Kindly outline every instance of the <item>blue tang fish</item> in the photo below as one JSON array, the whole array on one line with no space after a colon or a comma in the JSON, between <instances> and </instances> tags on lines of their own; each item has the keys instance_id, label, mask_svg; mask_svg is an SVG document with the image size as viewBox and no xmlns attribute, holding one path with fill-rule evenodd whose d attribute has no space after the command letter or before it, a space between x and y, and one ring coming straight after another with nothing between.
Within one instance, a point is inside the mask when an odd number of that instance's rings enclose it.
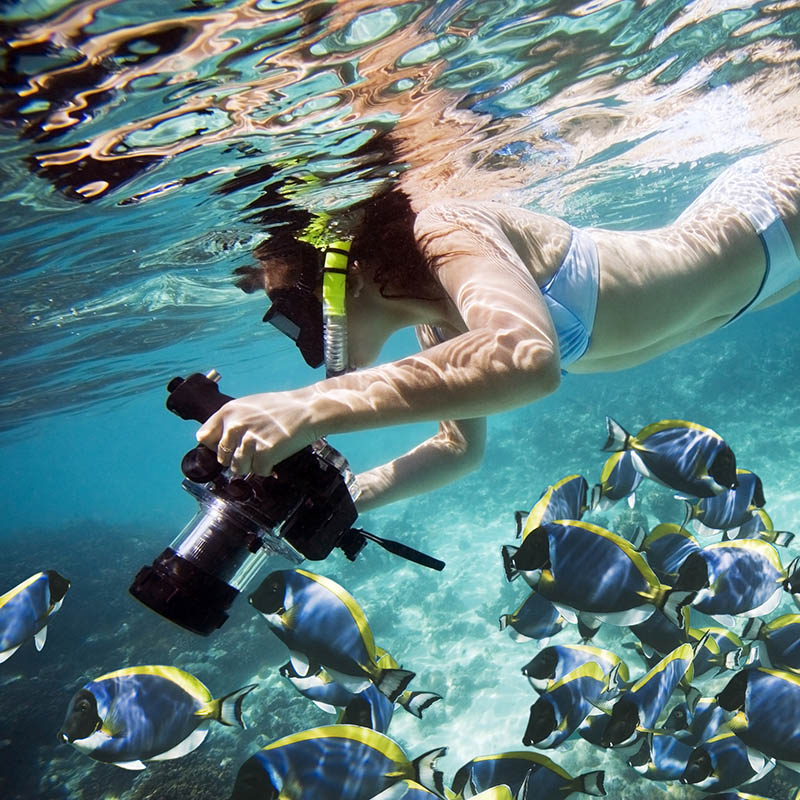
<instances>
[{"instance_id":1,"label":"blue tang fish","mask_svg":"<svg viewBox=\"0 0 800 800\"><path fill-rule=\"evenodd\" d=\"M749 520L744 523L737 529L726 531L723 535L723 540L756 538L762 539L778 546L787 546L795 539L795 534L789 531L775 530L772 520L764 508L755 510Z\"/></svg>"},{"instance_id":2,"label":"blue tang fish","mask_svg":"<svg viewBox=\"0 0 800 800\"><path fill-rule=\"evenodd\" d=\"M347 688L336 682L322 666L313 675L301 676L296 673L290 661L289 662L280 668L280 674L291 682L297 691L328 713L336 713L338 709L342 710L337 722L363 725L385 733L391 720L395 705L372 684L359 693L352 693ZM413 715L421 718L425 709L442 698L436 693L418 691L414 692L406 690L394 702ZM397 663L389 653L378 647L376 649L379 654L378 663L381 668L398 668Z\"/></svg>"},{"instance_id":3,"label":"blue tang fish","mask_svg":"<svg viewBox=\"0 0 800 800\"><path fill-rule=\"evenodd\" d=\"M547 749L556 747L570 737L593 709L596 702L618 694L621 683L627 683L629 678L627 667L618 659L615 667L609 672L597 661L590 661L579 666L557 681L551 683L531 707L528 724L522 740L524 745Z\"/></svg>"},{"instance_id":4,"label":"blue tang fish","mask_svg":"<svg viewBox=\"0 0 800 800\"><path fill-rule=\"evenodd\" d=\"M547 488L530 512L517 511L515 515L517 523L517 535L524 539L530 531L548 522L559 519L580 520L587 509L587 497L588 485L586 479L577 474L566 477Z\"/></svg>"},{"instance_id":5,"label":"blue tang fish","mask_svg":"<svg viewBox=\"0 0 800 800\"><path fill-rule=\"evenodd\" d=\"M560 632L568 622L557 608L534 590L519 608L510 614L501 615L499 620L500 630L510 628L513 632L511 637L518 641L535 640L546 640Z\"/></svg>"},{"instance_id":6,"label":"blue tang fish","mask_svg":"<svg viewBox=\"0 0 800 800\"><path fill-rule=\"evenodd\" d=\"M742 638L756 641L758 648L758 658L761 666L772 667L800 672L800 614L786 614L766 622L759 619L749 619L742 632Z\"/></svg>"},{"instance_id":7,"label":"blue tang fish","mask_svg":"<svg viewBox=\"0 0 800 800\"><path fill-rule=\"evenodd\" d=\"M661 584L641 553L627 540L596 525L580 521L555 521L541 526L528 534L520 548L504 547L502 551L507 579L512 580L521 572L540 594L560 608L565 607L591 615L597 620L617 625L629 625L642 622L658 608L663 608L678 621L682 620L679 609L688 602L691 596L688 592L673 593L669 586Z\"/></svg>"},{"instance_id":8,"label":"blue tang fish","mask_svg":"<svg viewBox=\"0 0 800 800\"><path fill-rule=\"evenodd\" d=\"M255 688L255 684L246 686L222 698L214 699L209 691L195 676L174 667L149 665L121 669L102 676L88 683L74 695L69 704L65 720L59 732L59 738L94 759L132 770L145 769L144 761L179 758L197 748L206 736L210 721L245 727L241 712L243 697Z\"/></svg>"},{"instance_id":9,"label":"blue tang fish","mask_svg":"<svg viewBox=\"0 0 800 800\"><path fill-rule=\"evenodd\" d=\"M620 500L627 499L628 507L633 508L635 504L635 492L642 480L642 474L635 468L632 451L624 450L612 454L606 462L601 472L600 482L592 487L589 504L591 510L604 511Z\"/></svg>"},{"instance_id":10,"label":"blue tang fish","mask_svg":"<svg viewBox=\"0 0 800 800\"><path fill-rule=\"evenodd\" d=\"M396 668L382 668L378 662L380 657L364 612L352 596L332 580L300 569L275 571L268 576L250 597L251 604L263 615L271 629L290 650L292 665L299 676L313 674L321 665L338 682L355 694L366 689L370 681L394 703L416 673Z\"/></svg>"},{"instance_id":11,"label":"blue tang fish","mask_svg":"<svg viewBox=\"0 0 800 800\"><path fill-rule=\"evenodd\" d=\"M738 487L731 489L727 489L712 497L706 497L694 502L684 498L686 510L683 526L688 525L692 520L697 533L708 534L738 529L752 518L754 512L764 506L766 501L761 480L756 474L744 469L736 469Z\"/></svg>"},{"instance_id":12,"label":"blue tang fish","mask_svg":"<svg viewBox=\"0 0 800 800\"><path fill-rule=\"evenodd\" d=\"M510 789L512 795L519 800L561 800L573 792L605 797L603 770L592 772L573 778L559 766L541 754L527 751L519 751L476 757L458 769L453 779L452 790L457 798L472 798L495 786L504 785Z\"/></svg>"},{"instance_id":13,"label":"blue tang fish","mask_svg":"<svg viewBox=\"0 0 800 800\"><path fill-rule=\"evenodd\" d=\"M774 768L775 762L755 751L748 748L740 738L732 731L724 731L700 744L693 750L680 781L685 784L690 784L703 791L711 792L732 789L747 783L758 781Z\"/></svg>"},{"instance_id":14,"label":"blue tang fish","mask_svg":"<svg viewBox=\"0 0 800 800\"><path fill-rule=\"evenodd\" d=\"M731 624L729 617L736 615L756 617L770 613L780 603L782 588L791 591L796 577L798 558L785 570L774 546L765 541L749 539L719 542L705 546L701 550L691 554L682 562L675 586L684 589L697 590L691 603L693 608L718 619L723 624Z\"/></svg>"},{"instance_id":15,"label":"blue tang fish","mask_svg":"<svg viewBox=\"0 0 800 800\"><path fill-rule=\"evenodd\" d=\"M4 594L0 598L0 663L8 659L25 642L33 638L37 650L41 650L45 645L49 617L59 609L70 586L70 582L53 569L35 574Z\"/></svg>"},{"instance_id":16,"label":"blue tang fish","mask_svg":"<svg viewBox=\"0 0 800 800\"><path fill-rule=\"evenodd\" d=\"M736 456L726 442L714 431L696 423L680 420L664 420L648 425L633 436L612 419L607 417L608 439L603 449L609 451L631 451L635 468L645 476L675 490L698 498L714 496L727 489L737 488Z\"/></svg>"},{"instance_id":17,"label":"blue tang fish","mask_svg":"<svg viewBox=\"0 0 800 800\"><path fill-rule=\"evenodd\" d=\"M548 646L540 650L535 657L522 668L522 672L528 679L532 687L539 693L545 692L555 683L585 664L592 662L599 664L606 675L618 667L622 678L626 680L627 667L619 656L609 650L590 645L574 644Z\"/></svg>"},{"instance_id":18,"label":"blue tang fish","mask_svg":"<svg viewBox=\"0 0 800 800\"><path fill-rule=\"evenodd\" d=\"M668 585L672 585L677 577L680 567L689 555L702 549L700 543L682 526L672 523L663 523L656 526L643 542L641 548L645 555L648 563L660 580Z\"/></svg>"},{"instance_id":19,"label":"blue tang fish","mask_svg":"<svg viewBox=\"0 0 800 800\"><path fill-rule=\"evenodd\" d=\"M683 701L675 706L670 712L662 727L665 732L680 732L681 739L694 746L715 736L726 722L729 715L719 705L715 697L701 697L694 703Z\"/></svg>"},{"instance_id":20,"label":"blue tang fish","mask_svg":"<svg viewBox=\"0 0 800 800\"><path fill-rule=\"evenodd\" d=\"M675 689L681 684L687 693L697 697L690 686L693 676L692 664L697 649L702 646L702 642L693 646L688 643L682 645L666 656L654 667L620 694L611 707L605 726L595 720L593 726L599 734L599 744L604 747L624 747L636 741L639 732L652 730Z\"/></svg>"},{"instance_id":21,"label":"blue tang fish","mask_svg":"<svg viewBox=\"0 0 800 800\"><path fill-rule=\"evenodd\" d=\"M694 745L670 733L651 732L642 743L640 750L628 759L628 764L646 779L654 781L678 781L682 776L694 749Z\"/></svg>"},{"instance_id":22,"label":"blue tang fish","mask_svg":"<svg viewBox=\"0 0 800 800\"><path fill-rule=\"evenodd\" d=\"M239 770L230 800L347 800L363 800L379 794L409 778L441 798L444 790L441 772L435 768L435 761L446 752L446 748L436 748L411 761L394 741L382 733L360 726L343 724L319 727L293 734L269 744L247 760Z\"/></svg>"},{"instance_id":23,"label":"blue tang fish","mask_svg":"<svg viewBox=\"0 0 800 800\"><path fill-rule=\"evenodd\" d=\"M728 722L728 727L748 746L794 770L800 771L800 677L797 673L760 667L750 667L736 674L717 697L720 706L727 711L736 713Z\"/></svg>"}]
</instances>

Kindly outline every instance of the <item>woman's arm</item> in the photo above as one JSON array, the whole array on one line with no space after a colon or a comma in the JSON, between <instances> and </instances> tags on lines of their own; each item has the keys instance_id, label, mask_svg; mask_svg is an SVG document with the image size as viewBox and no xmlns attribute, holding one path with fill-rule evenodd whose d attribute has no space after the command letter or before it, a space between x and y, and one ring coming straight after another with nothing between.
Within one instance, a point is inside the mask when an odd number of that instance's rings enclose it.
<instances>
[{"instance_id":1,"label":"woman's arm","mask_svg":"<svg viewBox=\"0 0 800 800\"><path fill-rule=\"evenodd\" d=\"M476 418L518 407L553 392L560 382L558 349L550 316L538 287L502 232L487 216L476 223L448 208L418 216L419 234L425 243L426 254L436 261L436 275L452 303L466 332L415 355L397 361L328 379L294 391L253 395L229 402L200 428L197 440L218 452L219 460L240 473L269 474L274 465L321 436L410 422Z\"/></svg>"},{"instance_id":2,"label":"woman's arm","mask_svg":"<svg viewBox=\"0 0 800 800\"><path fill-rule=\"evenodd\" d=\"M407 453L387 463L359 474L357 480L361 493L356 504L360 512L430 491L457 480L478 467L482 460L486 437L486 422L484 417L466 420L441 422L436 435L428 439Z\"/></svg>"}]
</instances>

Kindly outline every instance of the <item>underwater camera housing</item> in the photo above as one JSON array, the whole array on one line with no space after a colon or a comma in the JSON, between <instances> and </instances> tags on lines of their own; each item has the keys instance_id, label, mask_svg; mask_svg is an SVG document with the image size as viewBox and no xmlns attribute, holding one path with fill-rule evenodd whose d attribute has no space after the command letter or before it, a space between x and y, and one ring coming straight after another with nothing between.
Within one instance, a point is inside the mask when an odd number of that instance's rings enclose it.
<instances>
[{"instance_id":1,"label":"underwater camera housing","mask_svg":"<svg viewBox=\"0 0 800 800\"><path fill-rule=\"evenodd\" d=\"M193 632L206 636L224 624L231 604L260 571L270 556L280 556L294 563L327 558L336 546L352 561L369 539L398 555L434 569L443 569L444 563L400 543L384 539L352 526L358 515L354 502L358 494L357 483L343 456L322 438L277 464L270 476L236 476L218 462L215 453L201 444L186 453L181 464L184 488L198 501L198 512L172 543L148 566L141 568L130 587L130 594L165 618ZM213 370L206 375L197 372L185 379L175 377L168 385L167 409L181 417L203 423L233 397L222 394L217 385L220 376Z\"/></svg>"}]
</instances>

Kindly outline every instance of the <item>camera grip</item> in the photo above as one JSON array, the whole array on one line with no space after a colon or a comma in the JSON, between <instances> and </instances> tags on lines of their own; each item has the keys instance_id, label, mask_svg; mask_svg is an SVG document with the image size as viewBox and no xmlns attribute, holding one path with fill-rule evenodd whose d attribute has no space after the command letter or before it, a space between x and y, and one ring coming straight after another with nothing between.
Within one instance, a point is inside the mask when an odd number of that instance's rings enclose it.
<instances>
[{"instance_id":1,"label":"camera grip","mask_svg":"<svg viewBox=\"0 0 800 800\"><path fill-rule=\"evenodd\" d=\"M166 403L167 409L184 419L197 421L202 424L226 403L234 398L220 392L215 380L201 373L194 373L185 379L178 377L173 378L167 387L169 393Z\"/></svg>"}]
</instances>

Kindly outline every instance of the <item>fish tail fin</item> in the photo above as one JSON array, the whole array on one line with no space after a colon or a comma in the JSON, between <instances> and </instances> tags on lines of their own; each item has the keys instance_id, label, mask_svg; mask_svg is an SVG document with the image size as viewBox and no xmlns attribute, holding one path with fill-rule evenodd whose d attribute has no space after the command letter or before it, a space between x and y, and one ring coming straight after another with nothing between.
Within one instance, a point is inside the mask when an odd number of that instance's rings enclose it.
<instances>
[{"instance_id":1,"label":"fish tail fin","mask_svg":"<svg viewBox=\"0 0 800 800\"><path fill-rule=\"evenodd\" d=\"M759 639L765 624L763 620L754 617L748 619L740 635L742 639L753 640Z\"/></svg>"},{"instance_id":2,"label":"fish tail fin","mask_svg":"<svg viewBox=\"0 0 800 800\"><path fill-rule=\"evenodd\" d=\"M410 692L406 691L401 694L397 701L405 710L418 718L422 718L423 712L434 703L443 699L441 695L432 692L416 691Z\"/></svg>"},{"instance_id":3,"label":"fish tail fin","mask_svg":"<svg viewBox=\"0 0 800 800\"><path fill-rule=\"evenodd\" d=\"M787 531L775 531L772 537L771 537L774 544L778 546L788 546L792 542L795 537L794 533Z\"/></svg>"},{"instance_id":4,"label":"fish tail fin","mask_svg":"<svg viewBox=\"0 0 800 800\"><path fill-rule=\"evenodd\" d=\"M502 631L506 629L509 625L511 620L511 614L502 614L499 618L499 630Z\"/></svg>"},{"instance_id":5,"label":"fish tail fin","mask_svg":"<svg viewBox=\"0 0 800 800\"><path fill-rule=\"evenodd\" d=\"M603 485L599 483L591 487L589 494L589 510L594 511L597 509L603 499Z\"/></svg>"},{"instance_id":6,"label":"fish tail fin","mask_svg":"<svg viewBox=\"0 0 800 800\"><path fill-rule=\"evenodd\" d=\"M676 500L677 499L681 500L684 504L684 518L681 524L681 528L686 528L689 522L693 519L694 515L694 507L691 501L684 497L676 496Z\"/></svg>"},{"instance_id":7,"label":"fish tail fin","mask_svg":"<svg viewBox=\"0 0 800 800\"><path fill-rule=\"evenodd\" d=\"M724 654L722 667L725 669L730 670L737 670L741 668L742 664L742 659L748 655L750 651L750 646L743 648L737 648L729 652Z\"/></svg>"},{"instance_id":8,"label":"fish tail fin","mask_svg":"<svg viewBox=\"0 0 800 800\"><path fill-rule=\"evenodd\" d=\"M575 778L572 783L573 791L593 796L606 796L604 785L605 772L601 770L586 773Z\"/></svg>"},{"instance_id":9,"label":"fish tail fin","mask_svg":"<svg viewBox=\"0 0 800 800\"><path fill-rule=\"evenodd\" d=\"M628 687L628 683L619 674L623 662L619 662L610 670L605 679L605 684L602 695L605 699L617 696Z\"/></svg>"},{"instance_id":10,"label":"fish tail fin","mask_svg":"<svg viewBox=\"0 0 800 800\"><path fill-rule=\"evenodd\" d=\"M209 715L221 723L230 726L237 725L245 730L246 726L242 714L242 705L244 697L250 692L257 687L257 684L250 684L239 689L229 694L211 701L209 705Z\"/></svg>"},{"instance_id":11,"label":"fish tail fin","mask_svg":"<svg viewBox=\"0 0 800 800\"><path fill-rule=\"evenodd\" d=\"M784 589L796 596L797 596L800 591L800 555L792 560L785 571L786 577L783 582Z\"/></svg>"},{"instance_id":12,"label":"fish tail fin","mask_svg":"<svg viewBox=\"0 0 800 800\"><path fill-rule=\"evenodd\" d=\"M444 789L443 772L435 767L437 759L445 755L447 751L447 747L440 747L429 751L414 759L411 763L414 773L414 779L423 786L442 796L444 795Z\"/></svg>"},{"instance_id":13,"label":"fish tail fin","mask_svg":"<svg viewBox=\"0 0 800 800\"><path fill-rule=\"evenodd\" d=\"M381 670L376 683L376 688L390 700L393 702L399 697L416 674L411 671L396 668L394 669L385 669Z\"/></svg>"},{"instance_id":14,"label":"fish tail fin","mask_svg":"<svg viewBox=\"0 0 800 800\"><path fill-rule=\"evenodd\" d=\"M648 532L645 527L641 525L637 525L631 535L630 542L636 550L641 551L644 542L648 535Z\"/></svg>"},{"instance_id":15,"label":"fish tail fin","mask_svg":"<svg viewBox=\"0 0 800 800\"><path fill-rule=\"evenodd\" d=\"M607 416L606 418L607 434L608 434L606 442L601 450L615 452L630 449L632 438L628 432L614 420Z\"/></svg>"},{"instance_id":16,"label":"fish tail fin","mask_svg":"<svg viewBox=\"0 0 800 800\"><path fill-rule=\"evenodd\" d=\"M505 545L501 547L501 552L503 561L503 565L507 581L510 582L514 580L519 576L520 572L514 564L513 561L515 554L518 552L519 548L509 545Z\"/></svg>"},{"instance_id":17,"label":"fish tail fin","mask_svg":"<svg viewBox=\"0 0 800 800\"><path fill-rule=\"evenodd\" d=\"M769 658L768 652L765 647L763 649L757 641L752 646L748 645L744 658L743 668L749 667L755 664L769 668L774 666Z\"/></svg>"},{"instance_id":18,"label":"fish tail fin","mask_svg":"<svg viewBox=\"0 0 800 800\"><path fill-rule=\"evenodd\" d=\"M679 627L688 631L688 620L684 610L691 605L696 596L696 591L686 591L675 589L665 589L658 599L657 604L664 615Z\"/></svg>"},{"instance_id":19,"label":"fish tail fin","mask_svg":"<svg viewBox=\"0 0 800 800\"><path fill-rule=\"evenodd\" d=\"M514 515L515 517L515 538L520 538L521 537L525 522L527 518L531 511L516 510Z\"/></svg>"}]
</instances>

